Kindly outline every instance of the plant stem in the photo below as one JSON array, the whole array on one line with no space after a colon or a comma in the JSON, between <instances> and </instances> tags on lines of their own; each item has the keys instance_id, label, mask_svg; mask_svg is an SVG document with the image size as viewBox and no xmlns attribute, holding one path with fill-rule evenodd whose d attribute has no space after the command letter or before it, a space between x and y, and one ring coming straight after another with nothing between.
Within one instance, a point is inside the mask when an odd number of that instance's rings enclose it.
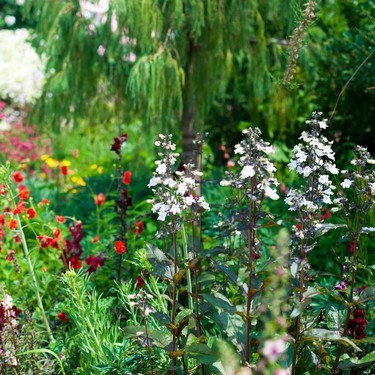
<instances>
[{"instance_id":1,"label":"plant stem","mask_svg":"<svg viewBox=\"0 0 375 375\"><path fill-rule=\"evenodd\" d=\"M173 364L175 367L177 362L176 359L177 341L175 322L176 314L177 285L175 279L173 276L172 306L171 318L172 336L173 334L172 343L173 360ZM172 236L172 242L174 254L173 258L174 268L174 276L177 274L178 266L178 257L177 246L176 233L177 232L173 231ZM172 227L173 229L173 224ZM174 372L175 374L175 369Z\"/></svg>"},{"instance_id":2,"label":"plant stem","mask_svg":"<svg viewBox=\"0 0 375 375\"><path fill-rule=\"evenodd\" d=\"M21 241L24 253L28 266L32 282L33 287L37 301L39 307L41 311L43 321L46 328L47 333L49 336L51 342L55 341L48 321L42 301L39 291L39 288L35 272L33 265L31 261L30 254L25 236L22 225L19 215L15 215L17 223L19 230L19 234Z\"/></svg>"},{"instance_id":3,"label":"plant stem","mask_svg":"<svg viewBox=\"0 0 375 375\"><path fill-rule=\"evenodd\" d=\"M359 240L359 232L360 228L359 223L359 212L357 209L356 213L355 224L355 231L353 243L353 249L351 269L351 278L350 289L349 302L347 306L347 310L343 333L344 338L348 333L349 322L353 307L353 301L355 281L356 274L357 260L357 248ZM334 364L332 368L333 373L335 372L339 362L343 349L344 348L342 344L339 344Z\"/></svg>"},{"instance_id":4,"label":"plant stem","mask_svg":"<svg viewBox=\"0 0 375 375\"><path fill-rule=\"evenodd\" d=\"M188 301L188 305L190 310L193 311L194 307L193 302L192 292L193 293L192 289L192 285L191 274L190 268L187 268L186 277L187 275L187 283ZM188 246L187 242L186 233L184 225L182 225L182 234L184 257L187 263L189 261L188 252Z\"/></svg>"},{"instance_id":5,"label":"plant stem","mask_svg":"<svg viewBox=\"0 0 375 375\"><path fill-rule=\"evenodd\" d=\"M250 340L251 332L251 321L250 314L253 296L252 287L253 266L254 250L254 235L255 237L254 228L254 207L255 203L250 198L248 205L248 211L249 209L248 218L249 225L248 228L248 236L249 240L248 245L248 273L249 271L248 280L247 298L246 311L246 334L245 357L246 361L250 362L251 344L251 338ZM251 194L253 194L255 184L252 182L252 190Z\"/></svg>"}]
</instances>

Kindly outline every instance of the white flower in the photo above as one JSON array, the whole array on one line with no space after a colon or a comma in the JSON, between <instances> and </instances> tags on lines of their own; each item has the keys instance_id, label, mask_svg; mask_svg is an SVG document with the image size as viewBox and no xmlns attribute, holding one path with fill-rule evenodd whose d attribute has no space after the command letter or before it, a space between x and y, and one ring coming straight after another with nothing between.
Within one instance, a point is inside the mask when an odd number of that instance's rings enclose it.
<instances>
[{"instance_id":1,"label":"white flower","mask_svg":"<svg viewBox=\"0 0 375 375\"><path fill-rule=\"evenodd\" d=\"M332 174L337 174L339 173L339 169L334 165L330 163L327 163L324 165L326 170Z\"/></svg>"},{"instance_id":2,"label":"white flower","mask_svg":"<svg viewBox=\"0 0 375 375\"><path fill-rule=\"evenodd\" d=\"M198 202L197 202L199 206L206 210L210 210L209 204L205 201L204 197L200 196L202 197L199 197Z\"/></svg>"},{"instance_id":3,"label":"white flower","mask_svg":"<svg viewBox=\"0 0 375 375\"><path fill-rule=\"evenodd\" d=\"M155 177L155 176L151 178L149 183L148 186L150 188L159 184L163 181L162 180L160 177Z\"/></svg>"},{"instance_id":4,"label":"white flower","mask_svg":"<svg viewBox=\"0 0 375 375\"><path fill-rule=\"evenodd\" d=\"M273 200L278 200L279 198L279 197L275 190L272 189L268 186L266 186L264 190L264 192L265 196L266 196Z\"/></svg>"},{"instance_id":5,"label":"white flower","mask_svg":"<svg viewBox=\"0 0 375 375\"><path fill-rule=\"evenodd\" d=\"M331 182L328 175L321 175L318 180L319 182L320 183L324 185L329 185Z\"/></svg>"},{"instance_id":6,"label":"white flower","mask_svg":"<svg viewBox=\"0 0 375 375\"><path fill-rule=\"evenodd\" d=\"M179 183L177 187L177 192L176 190L177 194L178 194L182 196L186 193L188 189L186 183L182 182L183 183Z\"/></svg>"},{"instance_id":7,"label":"white flower","mask_svg":"<svg viewBox=\"0 0 375 375\"><path fill-rule=\"evenodd\" d=\"M177 204L173 204L170 210L170 214L171 213L175 215L179 214L181 211L181 207Z\"/></svg>"},{"instance_id":8,"label":"white flower","mask_svg":"<svg viewBox=\"0 0 375 375\"><path fill-rule=\"evenodd\" d=\"M231 182L227 180L222 180L221 182L220 180L220 185L223 186L230 186L231 184Z\"/></svg>"},{"instance_id":9,"label":"white flower","mask_svg":"<svg viewBox=\"0 0 375 375\"><path fill-rule=\"evenodd\" d=\"M250 177L253 177L255 175L255 171L254 167L250 165L246 165L242 170L240 176L243 179Z\"/></svg>"},{"instance_id":10,"label":"white flower","mask_svg":"<svg viewBox=\"0 0 375 375\"><path fill-rule=\"evenodd\" d=\"M234 153L236 154L240 154L240 155L245 153L245 151L242 145L240 144L236 144L234 149Z\"/></svg>"},{"instance_id":11,"label":"white flower","mask_svg":"<svg viewBox=\"0 0 375 375\"><path fill-rule=\"evenodd\" d=\"M344 180L340 185L344 188L349 188L352 184L354 182L348 179L344 179Z\"/></svg>"},{"instance_id":12,"label":"white flower","mask_svg":"<svg viewBox=\"0 0 375 375\"><path fill-rule=\"evenodd\" d=\"M328 127L326 118L325 120L321 121L318 122L320 127L320 128L325 129Z\"/></svg>"},{"instance_id":13,"label":"white flower","mask_svg":"<svg viewBox=\"0 0 375 375\"><path fill-rule=\"evenodd\" d=\"M16 19L15 17L11 15L8 15L4 17L4 21L7 26L11 26L15 24L16 23Z\"/></svg>"},{"instance_id":14,"label":"white flower","mask_svg":"<svg viewBox=\"0 0 375 375\"><path fill-rule=\"evenodd\" d=\"M375 195L375 182L373 183L369 183L370 191L371 191L371 195Z\"/></svg>"},{"instance_id":15,"label":"white flower","mask_svg":"<svg viewBox=\"0 0 375 375\"><path fill-rule=\"evenodd\" d=\"M191 195L187 196L182 198L184 203L186 204L184 205L191 206L195 201L195 200L193 196Z\"/></svg>"},{"instance_id":16,"label":"white flower","mask_svg":"<svg viewBox=\"0 0 375 375\"><path fill-rule=\"evenodd\" d=\"M166 164L162 163L159 163L158 167L156 168L156 172L161 175L164 175L166 173L167 169L167 168Z\"/></svg>"}]
</instances>

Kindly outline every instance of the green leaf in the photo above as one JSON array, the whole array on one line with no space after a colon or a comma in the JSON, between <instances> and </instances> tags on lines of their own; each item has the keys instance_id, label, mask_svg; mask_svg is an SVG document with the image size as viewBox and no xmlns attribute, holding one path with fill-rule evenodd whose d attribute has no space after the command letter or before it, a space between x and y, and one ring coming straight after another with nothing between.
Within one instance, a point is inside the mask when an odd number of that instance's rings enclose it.
<instances>
[{"instance_id":1,"label":"green leaf","mask_svg":"<svg viewBox=\"0 0 375 375\"><path fill-rule=\"evenodd\" d=\"M185 349L186 354L193 357L202 363L207 364L212 364L218 360L219 356L217 352L213 350L205 344L201 343L194 343L192 344L187 346Z\"/></svg>"},{"instance_id":2,"label":"green leaf","mask_svg":"<svg viewBox=\"0 0 375 375\"><path fill-rule=\"evenodd\" d=\"M174 271L174 265L172 261L165 255L163 251L154 246L150 244L146 244L146 253L147 259L153 267L152 273L156 276L166 278L172 282L175 272Z\"/></svg>"},{"instance_id":3,"label":"green leaf","mask_svg":"<svg viewBox=\"0 0 375 375\"><path fill-rule=\"evenodd\" d=\"M338 367L338 369L344 369L351 368L356 366L361 365L372 362L375 362L375 351L372 352L367 354L363 357L360 359L355 358L351 358L340 363Z\"/></svg>"},{"instance_id":4,"label":"green leaf","mask_svg":"<svg viewBox=\"0 0 375 375\"><path fill-rule=\"evenodd\" d=\"M375 228L373 227L362 227L359 232L361 234L367 234L373 232L375 232Z\"/></svg>"},{"instance_id":5,"label":"green leaf","mask_svg":"<svg viewBox=\"0 0 375 375\"><path fill-rule=\"evenodd\" d=\"M373 300L375 299L375 286L371 286L362 290L362 291L360 294L359 302L363 302Z\"/></svg>"},{"instance_id":6,"label":"green leaf","mask_svg":"<svg viewBox=\"0 0 375 375\"><path fill-rule=\"evenodd\" d=\"M303 338L304 341L326 340L333 341L338 341L341 343L352 346L356 351L361 351L361 350L358 346L354 344L354 342L347 338L340 335L341 334L337 331L331 331L331 330L316 328L318 329L312 329L306 332L306 333Z\"/></svg>"},{"instance_id":7,"label":"green leaf","mask_svg":"<svg viewBox=\"0 0 375 375\"><path fill-rule=\"evenodd\" d=\"M235 314L237 311L235 307L231 303L225 296L217 292L214 292L216 296L214 296L210 294L201 294L204 300L205 300L215 307L223 310L232 314Z\"/></svg>"},{"instance_id":8,"label":"green leaf","mask_svg":"<svg viewBox=\"0 0 375 375\"><path fill-rule=\"evenodd\" d=\"M154 330L149 328L147 330L148 337L153 340L156 344L156 345L164 348L165 347L171 342L170 336L166 333L158 330ZM125 338L134 338L145 337L146 335L146 330L144 326L128 326L123 328L123 330Z\"/></svg>"},{"instance_id":9,"label":"green leaf","mask_svg":"<svg viewBox=\"0 0 375 375\"><path fill-rule=\"evenodd\" d=\"M328 223L324 224L320 224L320 225L317 231L316 236L318 237L322 235L323 235L329 231L333 229L337 229L339 228L346 227L346 225L344 224L331 224Z\"/></svg>"}]
</instances>

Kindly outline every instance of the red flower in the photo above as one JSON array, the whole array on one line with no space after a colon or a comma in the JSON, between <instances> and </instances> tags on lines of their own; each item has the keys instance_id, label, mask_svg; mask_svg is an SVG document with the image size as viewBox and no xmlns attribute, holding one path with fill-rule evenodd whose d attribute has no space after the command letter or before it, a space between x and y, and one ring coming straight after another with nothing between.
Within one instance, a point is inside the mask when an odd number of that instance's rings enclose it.
<instances>
[{"instance_id":1,"label":"red flower","mask_svg":"<svg viewBox=\"0 0 375 375\"><path fill-rule=\"evenodd\" d=\"M104 265L105 259L104 257L98 256L89 255L85 260L85 263L90 266L89 267L87 271L88 273L92 273L93 272L100 267Z\"/></svg>"},{"instance_id":2,"label":"red flower","mask_svg":"<svg viewBox=\"0 0 375 375\"><path fill-rule=\"evenodd\" d=\"M94 201L96 205L100 206L104 203L106 199L104 194L103 193L99 193L98 195L94 197Z\"/></svg>"},{"instance_id":3,"label":"red flower","mask_svg":"<svg viewBox=\"0 0 375 375\"><path fill-rule=\"evenodd\" d=\"M126 246L123 241L116 241L114 246L115 250L118 254L123 254L126 250Z\"/></svg>"},{"instance_id":4,"label":"red flower","mask_svg":"<svg viewBox=\"0 0 375 375\"><path fill-rule=\"evenodd\" d=\"M25 212L26 207L26 203L23 201L21 201L17 203L15 209L13 210L13 214L16 215L23 212L24 210Z\"/></svg>"},{"instance_id":5,"label":"red flower","mask_svg":"<svg viewBox=\"0 0 375 375\"><path fill-rule=\"evenodd\" d=\"M17 225L17 220L15 219L11 219L8 226L9 226L9 229L12 230L16 229Z\"/></svg>"},{"instance_id":6,"label":"red flower","mask_svg":"<svg viewBox=\"0 0 375 375\"><path fill-rule=\"evenodd\" d=\"M19 187L18 185L18 190L19 198L23 200L25 200L29 198L30 194L28 188L24 185L20 185Z\"/></svg>"},{"instance_id":7,"label":"red flower","mask_svg":"<svg viewBox=\"0 0 375 375\"><path fill-rule=\"evenodd\" d=\"M68 323L70 321L68 316L67 316L65 312L60 312L57 316L57 318L61 321L65 323Z\"/></svg>"},{"instance_id":8,"label":"red flower","mask_svg":"<svg viewBox=\"0 0 375 375\"><path fill-rule=\"evenodd\" d=\"M49 200L44 198L44 199L41 200L38 204L39 207L41 207L41 206L49 204Z\"/></svg>"},{"instance_id":9,"label":"red flower","mask_svg":"<svg viewBox=\"0 0 375 375\"><path fill-rule=\"evenodd\" d=\"M122 145L126 142L127 138L127 134L123 134L120 138L116 137L114 138L114 142L111 146L111 151L113 151L117 153L118 154L120 153Z\"/></svg>"},{"instance_id":10,"label":"red flower","mask_svg":"<svg viewBox=\"0 0 375 375\"><path fill-rule=\"evenodd\" d=\"M56 239L46 235L40 235L42 236L37 236L37 238L39 242L41 248L44 249L50 246L56 249L58 249L59 248Z\"/></svg>"},{"instance_id":11,"label":"red flower","mask_svg":"<svg viewBox=\"0 0 375 375\"><path fill-rule=\"evenodd\" d=\"M138 288L142 287L145 283L144 279L141 276L137 276L136 281L136 287Z\"/></svg>"},{"instance_id":12,"label":"red flower","mask_svg":"<svg viewBox=\"0 0 375 375\"><path fill-rule=\"evenodd\" d=\"M353 319L349 319L348 330L348 334L352 337L356 339L363 339L366 337L366 333L364 331L366 327L368 324L367 320L365 318L365 314L364 310L357 308L355 308L353 312Z\"/></svg>"},{"instance_id":13,"label":"red flower","mask_svg":"<svg viewBox=\"0 0 375 375\"><path fill-rule=\"evenodd\" d=\"M144 223L142 221L138 221L135 225L133 229L132 228L132 232L136 234L137 235L141 235L144 230Z\"/></svg>"},{"instance_id":14,"label":"red flower","mask_svg":"<svg viewBox=\"0 0 375 375\"><path fill-rule=\"evenodd\" d=\"M8 261L14 261L14 254L16 254L16 251L14 250L9 250L7 254L6 259Z\"/></svg>"},{"instance_id":15,"label":"red flower","mask_svg":"<svg viewBox=\"0 0 375 375\"><path fill-rule=\"evenodd\" d=\"M0 225L3 226L5 225L5 215L4 214L0 214Z\"/></svg>"},{"instance_id":16,"label":"red flower","mask_svg":"<svg viewBox=\"0 0 375 375\"><path fill-rule=\"evenodd\" d=\"M127 172L124 172L123 182L125 185L129 185L131 183L131 179L132 173L129 171L125 171Z\"/></svg>"},{"instance_id":17,"label":"red flower","mask_svg":"<svg viewBox=\"0 0 375 375\"><path fill-rule=\"evenodd\" d=\"M60 167L60 172L61 170L62 175L67 176L68 174L68 167L64 165Z\"/></svg>"},{"instance_id":18,"label":"red flower","mask_svg":"<svg viewBox=\"0 0 375 375\"><path fill-rule=\"evenodd\" d=\"M21 172L17 171L15 172L14 172L12 176L13 178L15 183L17 184L23 181L24 179L24 177Z\"/></svg>"},{"instance_id":19,"label":"red flower","mask_svg":"<svg viewBox=\"0 0 375 375\"><path fill-rule=\"evenodd\" d=\"M70 267L74 269L78 269L81 268L82 264L81 260L77 257L73 257L75 258L70 259L69 264Z\"/></svg>"},{"instance_id":20,"label":"red flower","mask_svg":"<svg viewBox=\"0 0 375 375\"><path fill-rule=\"evenodd\" d=\"M61 231L59 228L56 228L53 232L54 237L57 239L61 238L60 237Z\"/></svg>"},{"instance_id":21,"label":"red flower","mask_svg":"<svg viewBox=\"0 0 375 375\"><path fill-rule=\"evenodd\" d=\"M60 223L64 223L65 222L65 218L64 216L60 216L56 215L55 217L56 221Z\"/></svg>"},{"instance_id":22,"label":"red flower","mask_svg":"<svg viewBox=\"0 0 375 375\"><path fill-rule=\"evenodd\" d=\"M7 192L6 189L6 185L4 184L0 184L0 195L5 196Z\"/></svg>"},{"instance_id":23,"label":"red flower","mask_svg":"<svg viewBox=\"0 0 375 375\"><path fill-rule=\"evenodd\" d=\"M34 208L31 208L27 209L26 213L26 217L29 219L31 219L35 217L37 213L36 212Z\"/></svg>"},{"instance_id":24,"label":"red flower","mask_svg":"<svg viewBox=\"0 0 375 375\"><path fill-rule=\"evenodd\" d=\"M92 243L97 243L99 240L99 236L95 236L92 240Z\"/></svg>"}]
</instances>

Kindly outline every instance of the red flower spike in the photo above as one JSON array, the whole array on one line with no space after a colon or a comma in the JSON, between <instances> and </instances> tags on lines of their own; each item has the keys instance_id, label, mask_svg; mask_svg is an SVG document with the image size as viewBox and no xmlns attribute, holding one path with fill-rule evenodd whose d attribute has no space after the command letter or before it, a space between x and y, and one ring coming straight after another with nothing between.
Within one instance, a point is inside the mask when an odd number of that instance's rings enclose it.
<instances>
[{"instance_id":1,"label":"red flower spike","mask_svg":"<svg viewBox=\"0 0 375 375\"><path fill-rule=\"evenodd\" d=\"M30 194L29 190L28 189L25 185L19 185L18 188L18 192L19 198L23 200L27 200L29 198Z\"/></svg>"},{"instance_id":2,"label":"red flower spike","mask_svg":"<svg viewBox=\"0 0 375 375\"><path fill-rule=\"evenodd\" d=\"M60 321L64 323L68 323L70 321L68 316L67 316L65 312L60 312L57 316L57 317Z\"/></svg>"},{"instance_id":3,"label":"red flower spike","mask_svg":"<svg viewBox=\"0 0 375 375\"><path fill-rule=\"evenodd\" d=\"M4 214L0 214L0 224L1 226L5 226L5 215Z\"/></svg>"},{"instance_id":4,"label":"red flower spike","mask_svg":"<svg viewBox=\"0 0 375 375\"><path fill-rule=\"evenodd\" d=\"M92 240L92 243L97 243L99 240L99 236L95 236Z\"/></svg>"},{"instance_id":5,"label":"red flower spike","mask_svg":"<svg viewBox=\"0 0 375 375\"><path fill-rule=\"evenodd\" d=\"M26 217L29 219L31 219L35 217L37 213L36 212L34 208L31 208L27 209L26 213Z\"/></svg>"},{"instance_id":6,"label":"red flower spike","mask_svg":"<svg viewBox=\"0 0 375 375\"><path fill-rule=\"evenodd\" d=\"M98 195L94 197L94 201L96 205L100 206L104 203L106 199L104 194L103 193L99 193Z\"/></svg>"},{"instance_id":7,"label":"red flower spike","mask_svg":"<svg viewBox=\"0 0 375 375\"><path fill-rule=\"evenodd\" d=\"M14 172L12 176L15 183L17 184L23 181L24 179L24 177L21 172L17 171L15 172Z\"/></svg>"},{"instance_id":8,"label":"red flower spike","mask_svg":"<svg viewBox=\"0 0 375 375\"><path fill-rule=\"evenodd\" d=\"M122 254L126 251L126 246L123 241L116 241L114 247L116 252L121 255Z\"/></svg>"},{"instance_id":9,"label":"red flower spike","mask_svg":"<svg viewBox=\"0 0 375 375\"><path fill-rule=\"evenodd\" d=\"M137 288L141 288L145 283L144 279L140 276L139 275L136 279L136 286Z\"/></svg>"},{"instance_id":10,"label":"red flower spike","mask_svg":"<svg viewBox=\"0 0 375 375\"><path fill-rule=\"evenodd\" d=\"M129 171L127 171L124 173L123 182L125 185L129 185L131 183L131 179L132 173Z\"/></svg>"},{"instance_id":11,"label":"red flower spike","mask_svg":"<svg viewBox=\"0 0 375 375\"><path fill-rule=\"evenodd\" d=\"M56 215L55 217L56 221L60 223L64 223L65 222L65 218L64 216L60 216Z\"/></svg>"},{"instance_id":12,"label":"red flower spike","mask_svg":"<svg viewBox=\"0 0 375 375\"><path fill-rule=\"evenodd\" d=\"M64 165L60 167L60 172L61 170L62 175L67 176L68 174L68 167Z\"/></svg>"}]
</instances>

